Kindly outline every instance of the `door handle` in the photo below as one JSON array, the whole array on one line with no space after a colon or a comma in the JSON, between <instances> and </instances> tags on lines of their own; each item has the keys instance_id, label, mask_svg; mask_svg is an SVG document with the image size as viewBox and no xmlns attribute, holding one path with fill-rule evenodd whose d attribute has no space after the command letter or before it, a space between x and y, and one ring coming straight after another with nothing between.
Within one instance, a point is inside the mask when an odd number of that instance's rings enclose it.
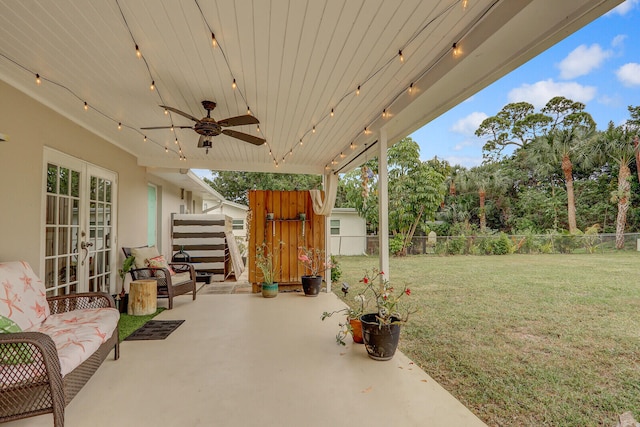
<instances>
[{"instance_id":1,"label":"door handle","mask_svg":"<svg viewBox=\"0 0 640 427\"><path fill-rule=\"evenodd\" d=\"M89 250L88 248L93 246L93 244L92 242L88 242L82 241L80 245L82 250L84 251L84 256L82 260L81 265L85 266L84 265L85 261L88 255Z\"/></svg>"}]
</instances>

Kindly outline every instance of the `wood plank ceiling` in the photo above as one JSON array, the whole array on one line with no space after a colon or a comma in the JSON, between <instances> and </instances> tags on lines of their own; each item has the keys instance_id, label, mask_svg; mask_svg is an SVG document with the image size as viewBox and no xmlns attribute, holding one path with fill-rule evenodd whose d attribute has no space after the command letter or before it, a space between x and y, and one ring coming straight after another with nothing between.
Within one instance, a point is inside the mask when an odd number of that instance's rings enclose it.
<instances>
[{"instance_id":1,"label":"wood plank ceiling","mask_svg":"<svg viewBox=\"0 0 640 427\"><path fill-rule=\"evenodd\" d=\"M197 168L306 173L344 170L359 164L359 160L351 161L377 140L377 130L385 126L391 143L400 139L564 37L617 5L621 0L400 0L395 1L373 0L196 0L24 1L0 0L0 78L83 126L138 157L139 164L152 168L177 169ZM192 126L191 120L174 113L166 115L158 105L163 103L200 118L206 114L200 103L206 99L218 102L212 116L217 119L246 114L248 108L260 121L260 127L245 125L233 129L267 139L265 146L256 147L225 135L215 136L209 154L197 147L198 135L190 129L140 131L145 126ZM459 56L454 56L453 43L462 49ZM41 76L42 84L35 85L35 74ZM219 47L212 45L212 30ZM136 43L143 57L136 57Z\"/></svg>"}]
</instances>

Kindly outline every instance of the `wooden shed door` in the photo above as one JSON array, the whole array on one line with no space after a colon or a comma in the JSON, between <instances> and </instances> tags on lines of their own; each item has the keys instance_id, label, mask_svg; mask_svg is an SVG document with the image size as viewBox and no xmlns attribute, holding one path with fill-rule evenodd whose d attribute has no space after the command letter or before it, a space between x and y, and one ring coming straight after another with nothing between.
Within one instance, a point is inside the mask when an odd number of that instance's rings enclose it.
<instances>
[{"instance_id":1,"label":"wooden shed door","mask_svg":"<svg viewBox=\"0 0 640 427\"><path fill-rule=\"evenodd\" d=\"M302 275L309 274L298 260L298 247L316 248L325 251L325 217L314 214L309 191L286 191L254 190L249 192L250 221L249 234L249 280L253 285L262 282L261 273L255 264L256 247L265 242L270 252L277 250L280 245L279 255L280 273L276 280L281 284L300 284ZM273 219L267 219L267 213L273 214ZM300 214L304 214L306 219L302 220ZM277 244L282 241L282 245Z\"/></svg>"}]
</instances>

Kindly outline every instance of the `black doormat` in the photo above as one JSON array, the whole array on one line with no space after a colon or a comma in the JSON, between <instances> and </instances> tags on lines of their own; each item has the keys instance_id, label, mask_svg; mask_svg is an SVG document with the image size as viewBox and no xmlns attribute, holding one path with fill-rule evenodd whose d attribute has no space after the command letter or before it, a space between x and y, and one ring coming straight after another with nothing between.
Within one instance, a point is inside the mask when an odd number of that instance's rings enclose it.
<instances>
[{"instance_id":1,"label":"black doormat","mask_svg":"<svg viewBox=\"0 0 640 427\"><path fill-rule=\"evenodd\" d=\"M185 321L183 320L151 320L128 336L125 340L162 340L166 338Z\"/></svg>"}]
</instances>

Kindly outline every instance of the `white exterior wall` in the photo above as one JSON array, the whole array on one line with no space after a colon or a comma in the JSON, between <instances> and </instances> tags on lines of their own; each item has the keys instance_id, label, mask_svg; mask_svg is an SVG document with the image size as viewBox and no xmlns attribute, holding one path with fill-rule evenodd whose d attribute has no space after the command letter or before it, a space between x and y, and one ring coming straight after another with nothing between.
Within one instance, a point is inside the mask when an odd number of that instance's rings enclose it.
<instances>
[{"instance_id":1,"label":"white exterior wall","mask_svg":"<svg viewBox=\"0 0 640 427\"><path fill-rule=\"evenodd\" d=\"M239 245L242 243L246 249L247 241L247 226L246 221L248 209L246 206L224 201L218 208L206 212L209 214L219 214L227 216L234 220L241 220L243 224L242 230L234 229L232 231ZM204 200L204 204L210 207L220 203L219 201L211 200ZM241 246L239 248L244 257L244 254Z\"/></svg>"},{"instance_id":2,"label":"white exterior wall","mask_svg":"<svg viewBox=\"0 0 640 427\"><path fill-rule=\"evenodd\" d=\"M355 209L339 208L335 208L332 212L328 225L330 229L331 220L340 220L340 234L337 235L331 234L331 255L360 255L366 252L366 224L365 219L360 217Z\"/></svg>"}]
</instances>

